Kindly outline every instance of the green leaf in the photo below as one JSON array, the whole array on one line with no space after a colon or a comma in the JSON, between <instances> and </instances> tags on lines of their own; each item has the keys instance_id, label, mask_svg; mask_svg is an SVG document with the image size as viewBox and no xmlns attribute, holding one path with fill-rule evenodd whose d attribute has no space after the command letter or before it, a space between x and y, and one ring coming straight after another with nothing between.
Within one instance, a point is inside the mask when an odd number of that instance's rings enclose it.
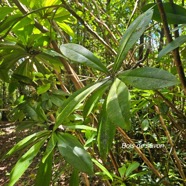
<instances>
[{"instance_id":1,"label":"green leaf","mask_svg":"<svg viewBox=\"0 0 186 186\"><path fill-rule=\"evenodd\" d=\"M151 20L153 13L154 12L150 9L144 13L137 18L128 28L124 34L120 43L117 55L114 63L113 70L115 72L120 68L128 52L137 41L138 40L145 30L147 26Z\"/></svg>"},{"instance_id":2,"label":"green leaf","mask_svg":"<svg viewBox=\"0 0 186 186\"><path fill-rule=\"evenodd\" d=\"M63 31L67 32L66 33L72 37L74 37L74 33L72 29L71 30L70 26L63 22L57 22L57 23Z\"/></svg>"},{"instance_id":3,"label":"green leaf","mask_svg":"<svg viewBox=\"0 0 186 186\"><path fill-rule=\"evenodd\" d=\"M126 172L126 165L125 164L117 170L119 171L121 177L123 178Z\"/></svg>"},{"instance_id":4,"label":"green leaf","mask_svg":"<svg viewBox=\"0 0 186 186\"><path fill-rule=\"evenodd\" d=\"M52 84L48 83L43 85L38 87L37 89L37 93L38 95L42 94L46 92L50 89L51 85Z\"/></svg>"},{"instance_id":5,"label":"green leaf","mask_svg":"<svg viewBox=\"0 0 186 186\"><path fill-rule=\"evenodd\" d=\"M76 125L65 126L65 128L69 129L73 129L76 130L74 129L88 130L97 132L97 129L96 128L85 125L78 125L80 124Z\"/></svg>"},{"instance_id":6,"label":"green leaf","mask_svg":"<svg viewBox=\"0 0 186 186\"><path fill-rule=\"evenodd\" d=\"M25 105L25 111L28 116L32 118L30 119L34 119L33 120L38 122L39 121L43 121L42 117L41 119L38 113L37 112L36 108L32 105L28 103L28 104Z\"/></svg>"},{"instance_id":7,"label":"green leaf","mask_svg":"<svg viewBox=\"0 0 186 186\"><path fill-rule=\"evenodd\" d=\"M3 159L7 158L11 156L18 151L19 151L27 147L31 144L35 142L37 140L45 136L48 136L50 132L51 131L45 130L38 132L30 135L26 137L22 140L20 141L11 148L2 159Z\"/></svg>"},{"instance_id":8,"label":"green leaf","mask_svg":"<svg viewBox=\"0 0 186 186\"><path fill-rule=\"evenodd\" d=\"M137 162L134 162L130 164L127 169L125 175L126 177L130 176L131 173L141 165Z\"/></svg>"},{"instance_id":9,"label":"green leaf","mask_svg":"<svg viewBox=\"0 0 186 186\"><path fill-rule=\"evenodd\" d=\"M18 160L16 164L12 170L10 174L10 180L8 184L8 186L12 186L16 183L26 170L32 162L33 158L37 155L41 147L47 138L46 136L45 138L41 140L32 146L22 157Z\"/></svg>"},{"instance_id":10,"label":"green leaf","mask_svg":"<svg viewBox=\"0 0 186 186\"><path fill-rule=\"evenodd\" d=\"M8 53L6 54L9 54L11 50L15 50L24 51L25 53L25 49L19 45L15 42L12 42L6 41L4 42L0 42L0 49L2 49Z\"/></svg>"},{"instance_id":11,"label":"green leaf","mask_svg":"<svg viewBox=\"0 0 186 186\"><path fill-rule=\"evenodd\" d=\"M95 90L101 86L105 83L107 82L107 80L103 80L103 81L95 83L95 84L87 86L79 90L74 93L66 100L64 102L58 114L57 113L56 123L54 129L55 130L57 129L59 125L61 125L64 120L75 110L76 106L82 102L82 101L86 99L86 97L92 93Z\"/></svg>"},{"instance_id":12,"label":"green leaf","mask_svg":"<svg viewBox=\"0 0 186 186\"><path fill-rule=\"evenodd\" d=\"M56 145L57 141L57 137L55 133L52 133L52 134L49 140L45 151L43 155L42 162L42 164L43 162L44 164L47 159L49 155L50 157L50 155L54 149Z\"/></svg>"},{"instance_id":13,"label":"green leaf","mask_svg":"<svg viewBox=\"0 0 186 186\"><path fill-rule=\"evenodd\" d=\"M124 82L127 84L131 84L130 85L140 89L152 90L157 89L163 88L176 85L178 84L178 81L175 76L170 73L167 71L161 69L148 67L143 67L145 68L139 68L131 70L127 70L119 74L118 78L119 78Z\"/></svg>"},{"instance_id":14,"label":"green leaf","mask_svg":"<svg viewBox=\"0 0 186 186\"><path fill-rule=\"evenodd\" d=\"M50 183L52 175L52 166L53 152L51 152L47 157L45 161L43 162L44 161L40 161L39 168L36 176L35 185L33 186L50 186Z\"/></svg>"},{"instance_id":15,"label":"green leaf","mask_svg":"<svg viewBox=\"0 0 186 186\"><path fill-rule=\"evenodd\" d=\"M101 97L104 93L108 87L110 85L111 81L109 81L103 85L95 91L94 92L88 99L85 104L83 111L83 117L85 118L90 114L97 103L100 99Z\"/></svg>"},{"instance_id":16,"label":"green leaf","mask_svg":"<svg viewBox=\"0 0 186 186\"><path fill-rule=\"evenodd\" d=\"M4 56L3 55L3 60L0 66L0 69L7 69L14 68L14 65L18 60L23 58L27 56L26 52L24 51L18 50L14 50L14 51Z\"/></svg>"},{"instance_id":17,"label":"green leaf","mask_svg":"<svg viewBox=\"0 0 186 186\"><path fill-rule=\"evenodd\" d=\"M105 104L104 103L102 110L100 114L100 118L99 125L97 141L98 141L98 146L100 154L103 159L107 159L106 158L109 152L112 145L113 139L115 135L116 130L116 126L112 123L110 121L108 118L105 106Z\"/></svg>"},{"instance_id":18,"label":"green leaf","mask_svg":"<svg viewBox=\"0 0 186 186\"><path fill-rule=\"evenodd\" d=\"M9 82L9 78L8 71L7 69L0 69L0 79L4 81L5 82Z\"/></svg>"},{"instance_id":19,"label":"green leaf","mask_svg":"<svg viewBox=\"0 0 186 186\"><path fill-rule=\"evenodd\" d=\"M167 19L168 23L171 24L185 24L186 22L186 9L181 6L177 5L178 4L173 4L173 7L172 4L173 3L165 2L167 3L163 3L163 5ZM145 10L146 10L152 7L154 9L154 13L152 18L157 21L159 22L163 22L162 21L157 5L157 4L152 3L147 5L142 9Z\"/></svg>"},{"instance_id":20,"label":"green leaf","mask_svg":"<svg viewBox=\"0 0 186 186\"><path fill-rule=\"evenodd\" d=\"M100 171L101 169L105 175L107 175L113 182L113 178L110 172L100 163L95 159L92 159L93 163L94 162L97 167L99 167Z\"/></svg>"},{"instance_id":21,"label":"green leaf","mask_svg":"<svg viewBox=\"0 0 186 186\"><path fill-rule=\"evenodd\" d=\"M64 101L64 97L62 96L57 95L53 94L50 95L50 101L51 99L52 103L59 107L61 107Z\"/></svg>"},{"instance_id":22,"label":"green leaf","mask_svg":"<svg viewBox=\"0 0 186 186\"><path fill-rule=\"evenodd\" d=\"M97 57L91 52L87 49L80 45L76 44L68 43L70 44L65 44L61 45L60 49L63 55L72 61L75 62L82 64L84 64L88 66L103 72L108 73L108 71L107 69Z\"/></svg>"},{"instance_id":23,"label":"green leaf","mask_svg":"<svg viewBox=\"0 0 186 186\"><path fill-rule=\"evenodd\" d=\"M57 0L46 0L42 2L42 6L45 7L46 6L50 6L55 4L59 1Z\"/></svg>"},{"instance_id":24,"label":"green leaf","mask_svg":"<svg viewBox=\"0 0 186 186\"><path fill-rule=\"evenodd\" d=\"M51 51L50 54L47 54L49 53L45 51L35 56L35 59L38 60L38 61L43 63L49 66L53 66L53 67L58 69L61 65L62 67L62 64L58 57L55 57L51 55Z\"/></svg>"},{"instance_id":25,"label":"green leaf","mask_svg":"<svg viewBox=\"0 0 186 186\"><path fill-rule=\"evenodd\" d=\"M106 109L107 115L111 122L117 126L119 126L124 129L129 130L130 130L131 126L130 119L130 111L129 94L128 89L126 85L121 81L117 78L116 78L111 87L107 98Z\"/></svg>"},{"instance_id":26,"label":"green leaf","mask_svg":"<svg viewBox=\"0 0 186 186\"><path fill-rule=\"evenodd\" d=\"M57 133L58 147L59 151L64 158L69 163L75 168L82 172L84 172L91 175L92 173L93 175L93 163L92 163L90 155L87 153L79 141L73 136L67 133Z\"/></svg>"},{"instance_id":27,"label":"green leaf","mask_svg":"<svg viewBox=\"0 0 186 186\"><path fill-rule=\"evenodd\" d=\"M11 13L14 9L10 7L0 7L0 12L1 12L0 16L0 20L2 20L7 14Z\"/></svg>"},{"instance_id":28,"label":"green leaf","mask_svg":"<svg viewBox=\"0 0 186 186\"><path fill-rule=\"evenodd\" d=\"M176 38L175 38L172 42L166 45L165 48L163 48L160 52L158 56L158 58L160 58L173 50L179 47L184 43L186 42L186 36L181 36Z\"/></svg>"},{"instance_id":29,"label":"green leaf","mask_svg":"<svg viewBox=\"0 0 186 186\"><path fill-rule=\"evenodd\" d=\"M69 186L79 186L80 182L79 175L79 171L76 169L74 169L70 178Z\"/></svg>"},{"instance_id":30,"label":"green leaf","mask_svg":"<svg viewBox=\"0 0 186 186\"><path fill-rule=\"evenodd\" d=\"M42 63L41 63L35 58L34 57L35 64L34 64L37 69L38 72L42 72L40 73L47 75L45 74L50 74L50 72L48 68Z\"/></svg>"},{"instance_id":31,"label":"green leaf","mask_svg":"<svg viewBox=\"0 0 186 186\"><path fill-rule=\"evenodd\" d=\"M31 85L35 87L38 85L29 77L22 75L14 73L12 76L12 80L13 79L20 83L24 85Z\"/></svg>"},{"instance_id":32,"label":"green leaf","mask_svg":"<svg viewBox=\"0 0 186 186\"><path fill-rule=\"evenodd\" d=\"M29 60L26 60L24 61L18 66L14 72L14 74L15 74L27 77L28 78L32 79L32 74L33 66L32 62L31 64Z\"/></svg>"},{"instance_id":33,"label":"green leaf","mask_svg":"<svg viewBox=\"0 0 186 186\"><path fill-rule=\"evenodd\" d=\"M15 14L10 16L9 16L4 20L1 22L0 33L9 28L14 24L18 22L18 21L22 19L22 14Z\"/></svg>"}]
</instances>

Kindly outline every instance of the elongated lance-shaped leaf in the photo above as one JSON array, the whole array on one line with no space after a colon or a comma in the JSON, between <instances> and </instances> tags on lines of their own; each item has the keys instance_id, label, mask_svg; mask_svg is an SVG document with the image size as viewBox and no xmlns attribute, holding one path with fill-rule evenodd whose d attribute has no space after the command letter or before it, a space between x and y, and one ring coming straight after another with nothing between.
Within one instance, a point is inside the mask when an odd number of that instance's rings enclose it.
<instances>
[{"instance_id":1,"label":"elongated lance-shaped leaf","mask_svg":"<svg viewBox=\"0 0 186 186\"><path fill-rule=\"evenodd\" d=\"M159 89L175 85L179 84L178 83L178 81L175 76L167 71L161 69L148 67L143 67L145 68L140 68L131 70L127 70L118 75L118 79L119 77L125 83L140 89L150 90Z\"/></svg>"},{"instance_id":2,"label":"elongated lance-shaped leaf","mask_svg":"<svg viewBox=\"0 0 186 186\"><path fill-rule=\"evenodd\" d=\"M58 147L59 151L66 161L71 164L74 168L80 170L78 171L84 172L88 174L93 174L93 164L91 160L91 156L87 153L79 141L73 136L67 133L57 133Z\"/></svg>"},{"instance_id":3,"label":"elongated lance-shaped leaf","mask_svg":"<svg viewBox=\"0 0 186 186\"><path fill-rule=\"evenodd\" d=\"M127 86L122 81L117 78L116 78L111 87L107 98L106 109L107 115L111 122L117 126L119 126L124 129L128 131L131 127L130 118L130 107L129 96L129 92Z\"/></svg>"},{"instance_id":4,"label":"elongated lance-shaped leaf","mask_svg":"<svg viewBox=\"0 0 186 186\"><path fill-rule=\"evenodd\" d=\"M75 107L79 104L84 100L86 99L88 95L89 95L98 88L106 83L109 80L103 80L103 81L95 83L95 84L87 86L77 91L73 94L65 101L64 101L63 105L62 105L60 110L57 115L56 122L55 127L54 125L54 130L56 130L57 129L59 125L61 125L64 120L74 111Z\"/></svg>"},{"instance_id":5,"label":"elongated lance-shaped leaf","mask_svg":"<svg viewBox=\"0 0 186 186\"><path fill-rule=\"evenodd\" d=\"M26 170L32 162L33 158L37 155L41 147L47 138L48 137L45 137L31 147L17 162L16 164L12 170L10 174L10 180L8 184L8 186L12 186L16 183Z\"/></svg>"},{"instance_id":6,"label":"elongated lance-shaped leaf","mask_svg":"<svg viewBox=\"0 0 186 186\"><path fill-rule=\"evenodd\" d=\"M160 58L173 50L179 47L184 43L186 42L186 36L181 36L176 38L174 39L176 40L174 40L170 43L165 46L165 48L163 48L160 52L158 56L158 58Z\"/></svg>"},{"instance_id":7,"label":"elongated lance-shaped leaf","mask_svg":"<svg viewBox=\"0 0 186 186\"><path fill-rule=\"evenodd\" d=\"M108 87L110 83L108 83L110 82L106 83L95 91L94 92L88 99L85 104L83 111L83 115L85 119L90 113L91 113L93 109L100 99Z\"/></svg>"},{"instance_id":8,"label":"elongated lance-shaped leaf","mask_svg":"<svg viewBox=\"0 0 186 186\"><path fill-rule=\"evenodd\" d=\"M25 49L21 46L19 45L15 42L0 42L0 49L7 51L15 50L20 51L24 51L25 53Z\"/></svg>"},{"instance_id":9,"label":"elongated lance-shaped leaf","mask_svg":"<svg viewBox=\"0 0 186 186\"><path fill-rule=\"evenodd\" d=\"M112 146L113 139L116 131L116 125L110 122L110 120L108 118L106 110L106 100L103 106L102 110L100 114L100 118L99 125L97 141L98 141L98 146L100 154L103 159L107 159L106 158Z\"/></svg>"},{"instance_id":10,"label":"elongated lance-shaped leaf","mask_svg":"<svg viewBox=\"0 0 186 186\"><path fill-rule=\"evenodd\" d=\"M132 172L140 166L141 165L137 162L132 162L128 167L126 170L125 175L127 177L129 177Z\"/></svg>"},{"instance_id":11,"label":"elongated lance-shaped leaf","mask_svg":"<svg viewBox=\"0 0 186 186\"><path fill-rule=\"evenodd\" d=\"M42 163L46 163L45 162L47 159L49 155L50 157L50 155L53 151L57 143L57 137L55 133L56 132L53 132L50 138L46 147L46 149L43 155L42 162Z\"/></svg>"},{"instance_id":12,"label":"elongated lance-shaped leaf","mask_svg":"<svg viewBox=\"0 0 186 186\"><path fill-rule=\"evenodd\" d=\"M70 181L69 186L79 186L80 185L80 181L79 172L77 169L74 169L71 175L70 179L69 183Z\"/></svg>"},{"instance_id":13,"label":"elongated lance-shaped leaf","mask_svg":"<svg viewBox=\"0 0 186 186\"><path fill-rule=\"evenodd\" d=\"M28 55L25 51L21 51L20 49L20 51L16 50L14 50L14 52L9 53L3 56L3 58L2 62L0 66L0 69L9 69L14 67L14 65L18 60L23 58L27 56Z\"/></svg>"},{"instance_id":14,"label":"elongated lance-shaped leaf","mask_svg":"<svg viewBox=\"0 0 186 186\"><path fill-rule=\"evenodd\" d=\"M97 57L91 52L87 49L82 46L77 44L69 43L70 44L65 44L61 45L60 49L63 55L65 56L73 62L78 62L76 63L84 64L88 66L103 72L108 73L108 71L107 69Z\"/></svg>"},{"instance_id":15,"label":"elongated lance-shaped leaf","mask_svg":"<svg viewBox=\"0 0 186 186\"><path fill-rule=\"evenodd\" d=\"M111 178L109 179L113 180L113 176L112 175L102 164L95 159L92 159L92 160L99 169L102 170L103 173L109 177L107 178Z\"/></svg>"},{"instance_id":16,"label":"elongated lance-shaped leaf","mask_svg":"<svg viewBox=\"0 0 186 186\"><path fill-rule=\"evenodd\" d=\"M152 9L150 9L148 10L137 18L128 28L124 34L120 43L117 55L114 63L113 70L115 72L121 67L122 63L126 56L128 52L137 41L144 32L147 26L151 20L153 13Z\"/></svg>"},{"instance_id":17,"label":"elongated lance-shaped leaf","mask_svg":"<svg viewBox=\"0 0 186 186\"><path fill-rule=\"evenodd\" d=\"M36 141L37 140L45 136L48 136L50 133L50 131L46 130L42 131L41 131L30 135L26 137L13 146L6 154L2 159L4 159L12 155L18 151L23 149L25 148Z\"/></svg>"},{"instance_id":18,"label":"elongated lance-shaped leaf","mask_svg":"<svg viewBox=\"0 0 186 186\"><path fill-rule=\"evenodd\" d=\"M50 186L50 183L52 175L52 164L53 154L53 150L46 159L45 162L43 162L41 161L39 165L39 167L36 178L35 183L35 185L33 186Z\"/></svg>"}]
</instances>

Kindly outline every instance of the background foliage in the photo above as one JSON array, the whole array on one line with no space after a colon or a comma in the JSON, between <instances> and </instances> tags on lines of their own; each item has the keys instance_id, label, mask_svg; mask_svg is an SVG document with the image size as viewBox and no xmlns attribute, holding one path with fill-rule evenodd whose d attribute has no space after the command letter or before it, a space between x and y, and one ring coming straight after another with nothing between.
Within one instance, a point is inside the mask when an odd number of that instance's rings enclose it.
<instances>
[{"instance_id":1,"label":"background foliage","mask_svg":"<svg viewBox=\"0 0 186 186\"><path fill-rule=\"evenodd\" d=\"M185 66L185 34L186 12L184 1L179 0L171 1L129 1L125 0L83 1L47 0L43 1L13 0L2 0L0 8L0 78L1 94L0 106L1 128L7 127L7 122L16 126L16 132L25 131L28 135L15 144L6 154L2 155L1 161L5 161L15 154L18 162L13 166L8 178L8 185L14 185L25 181L19 180L32 163L36 164L36 170L29 184L34 185L60 185L61 174L67 177L68 185L185 185L186 180L185 173L186 168L185 159L185 130L186 118L185 99L186 89ZM56 168L56 163L61 166Z\"/></svg>"}]
</instances>

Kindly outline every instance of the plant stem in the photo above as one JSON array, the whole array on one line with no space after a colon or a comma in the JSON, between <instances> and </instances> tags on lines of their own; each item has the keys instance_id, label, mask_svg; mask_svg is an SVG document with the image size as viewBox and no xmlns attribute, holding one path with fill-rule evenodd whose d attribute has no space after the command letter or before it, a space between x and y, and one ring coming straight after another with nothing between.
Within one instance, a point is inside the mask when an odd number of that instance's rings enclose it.
<instances>
[{"instance_id":1,"label":"plant stem","mask_svg":"<svg viewBox=\"0 0 186 186\"><path fill-rule=\"evenodd\" d=\"M184 71L182 63L180 58L179 49L177 48L172 51L173 59L175 66L176 66L180 81L185 95L186 95L186 80ZM168 24L166 15L163 5L162 0L156 0L157 2L157 4L159 11L163 24L164 29L166 38L167 38L168 43L171 43L173 40L171 35L170 32Z\"/></svg>"}]
</instances>

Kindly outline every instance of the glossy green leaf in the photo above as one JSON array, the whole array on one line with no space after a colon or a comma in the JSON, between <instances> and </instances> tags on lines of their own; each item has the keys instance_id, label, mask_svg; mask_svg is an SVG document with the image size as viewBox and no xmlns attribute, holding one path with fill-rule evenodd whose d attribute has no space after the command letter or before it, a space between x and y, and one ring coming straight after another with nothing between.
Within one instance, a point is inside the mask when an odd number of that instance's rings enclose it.
<instances>
[{"instance_id":1,"label":"glossy green leaf","mask_svg":"<svg viewBox=\"0 0 186 186\"><path fill-rule=\"evenodd\" d=\"M0 33L4 31L5 30L6 30L12 26L12 25L16 23L20 20L22 19L22 15L20 14L15 14L10 16L9 16L4 20L1 22Z\"/></svg>"},{"instance_id":2,"label":"glossy green leaf","mask_svg":"<svg viewBox=\"0 0 186 186\"><path fill-rule=\"evenodd\" d=\"M72 165L75 168L82 172L84 172L91 175L92 173L93 175L93 163L92 163L90 155L87 153L79 141L73 136L67 133L57 133L58 147L59 151L66 161Z\"/></svg>"},{"instance_id":3,"label":"glossy green leaf","mask_svg":"<svg viewBox=\"0 0 186 186\"><path fill-rule=\"evenodd\" d=\"M126 170L125 176L128 177L129 177L132 172L140 166L141 165L137 162L132 162L128 167Z\"/></svg>"},{"instance_id":4,"label":"glossy green leaf","mask_svg":"<svg viewBox=\"0 0 186 186\"><path fill-rule=\"evenodd\" d=\"M37 95L42 94L46 92L50 89L51 85L52 84L48 83L43 85L38 87L37 90L37 94L39 94Z\"/></svg>"},{"instance_id":5,"label":"glossy green leaf","mask_svg":"<svg viewBox=\"0 0 186 186\"><path fill-rule=\"evenodd\" d=\"M68 43L70 44L65 44L61 45L60 49L63 55L72 61L75 62L82 64L84 64L88 66L103 72L108 73L108 71L107 69L97 57L91 52L87 49L80 45L76 44Z\"/></svg>"},{"instance_id":6,"label":"glossy green leaf","mask_svg":"<svg viewBox=\"0 0 186 186\"><path fill-rule=\"evenodd\" d=\"M72 37L74 37L74 33L70 26L63 22L57 22L61 29L65 32Z\"/></svg>"},{"instance_id":7,"label":"glossy green leaf","mask_svg":"<svg viewBox=\"0 0 186 186\"><path fill-rule=\"evenodd\" d=\"M70 178L69 185L70 186L79 186L80 185L80 181L79 172L77 169L74 169Z\"/></svg>"},{"instance_id":8,"label":"glossy green leaf","mask_svg":"<svg viewBox=\"0 0 186 186\"><path fill-rule=\"evenodd\" d=\"M16 164L12 170L10 174L10 180L8 184L9 186L13 186L19 179L23 174L32 162L33 158L37 155L41 147L45 141L46 140L46 136L45 138L41 140L32 146L22 157L18 160Z\"/></svg>"},{"instance_id":9,"label":"glossy green leaf","mask_svg":"<svg viewBox=\"0 0 186 186\"><path fill-rule=\"evenodd\" d=\"M150 89L155 90L153 89L158 89L176 85L178 84L178 81L175 76L170 73L167 71L161 69L148 67L143 67L145 68L139 68L131 70L127 70L119 74L118 78L120 78L125 83L140 89L146 89L146 90Z\"/></svg>"},{"instance_id":10,"label":"glossy green leaf","mask_svg":"<svg viewBox=\"0 0 186 186\"><path fill-rule=\"evenodd\" d=\"M116 130L116 126L112 123L110 121L108 118L105 106L105 104L104 103L102 110L100 114L100 118L99 125L97 141L98 141L98 146L100 154L103 159L106 159L111 147L112 147L112 143L115 135Z\"/></svg>"},{"instance_id":11,"label":"glossy green leaf","mask_svg":"<svg viewBox=\"0 0 186 186\"><path fill-rule=\"evenodd\" d=\"M15 42L11 42L5 41L7 42L0 42L0 49L2 49L6 51L7 53L8 54L9 54L11 50L18 50L26 52L24 51L26 50Z\"/></svg>"},{"instance_id":12,"label":"glossy green leaf","mask_svg":"<svg viewBox=\"0 0 186 186\"><path fill-rule=\"evenodd\" d=\"M86 130L95 131L96 133L97 129L96 128L85 125L81 125L77 124L79 125L72 125L68 126L70 125L66 126L65 127L65 128L70 129L76 130L74 129Z\"/></svg>"},{"instance_id":13,"label":"glossy green leaf","mask_svg":"<svg viewBox=\"0 0 186 186\"><path fill-rule=\"evenodd\" d=\"M37 140L45 136L48 136L50 132L51 131L45 130L38 132L30 135L26 137L13 146L6 154L2 159L4 159L11 156L12 155L18 151L23 149L27 147L31 144L35 142Z\"/></svg>"},{"instance_id":14,"label":"glossy green leaf","mask_svg":"<svg viewBox=\"0 0 186 186\"><path fill-rule=\"evenodd\" d=\"M167 19L168 23L171 24L186 24L186 9L181 6L177 5L178 4L173 4L173 6L172 7L172 3L166 2L167 3L163 3L163 5ZM152 18L157 21L160 22L162 22L161 18L157 5L153 3L149 4L144 7L143 6L143 10L146 10L152 7L154 9L154 13Z\"/></svg>"},{"instance_id":15,"label":"glossy green leaf","mask_svg":"<svg viewBox=\"0 0 186 186\"><path fill-rule=\"evenodd\" d=\"M53 156L53 152L51 152L47 157L45 161L44 162L40 161L39 168L36 176L35 185L33 186L50 186L50 183L52 175L52 164Z\"/></svg>"},{"instance_id":16,"label":"glossy green leaf","mask_svg":"<svg viewBox=\"0 0 186 186\"><path fill-rule=\"evenodd\" d=\"M126 172L126 165L125 164L117 170L119 171L121 177L123 178Z\"/></svg>"},{"instance_id":17,"label":"glossy green leaf","mask_svg":"<svg viewBox=\"0 0 186 186\"><path fill-rule=\"evenodd\" d=\"M42 162L42 164L43 162L44 164L47 159L49 155L50 157L50 153L51 155L57 143L57 138L55 133L51 133L53 134L51 136L46 147L46 149L43 155Z\"/></svg>"},{"instance_id":18,"label":"glossy green leaf","mask_svg":"<svg viewBox=\"0 0 186 186\"><path fill-rule=\"evenodd\" d=\"M128 52L137 41L144 32L146 28L151 20L153 13L154 12L150 9L144 13L137 18L128 28L124 34L120 43L117 55L114 63L113 70L115 72L120 68Z\"/></svg>"},{"instance_id":19,"label":"glossy green leaf","mask_svg":"<svg viewBox=\"0 0 186 186\"><path fill-rule=\"evenodd\" d=\"M124 129L126 130L130 130L131 126L130 119L130 109L129 94L127 86L122 81L117 78L116 78L111 87L107 98L106 109L107 115L111 122L117 126L119 126Z\"/></svg>"},{"instance_id":20,"label":"glossy green leaf","mask_svg":"<svg viewBox=\"0 0 186 186\"><path fill-rule=\"evenodd\" d=\"M94 91L105 83L107 82L107 80L103 80L103 81L95 83L95 84L87 86L79 90L74 93L66 100L64 102L62 106L57 115L56 122L54 129L55 130L57 129L60 124L62 124L62 123L65 119L66 118L74 111L76 106L82 102L82 101L86 99L86 97L92 93Z\"/></svg>"},{"instance_id":21,"label":"glossy green leaf","mask_svg":"<svg viewBox=\"0 0 186 186\"><path fill-rule=\"evenodd\" d=\"M99 162L95 159L92 159L92 160L99 169L103 171L104 174L108 176L108 179L109 177L112 181L113 179L113 178L110 172Z\"/></svg>"},{"instance_id":22,"label":"glossy green leaf","mask_svg":"<svg viewBox=\"0 0 186 186\"><path fill-rule=\"evenodd\" d=\"M43 7L48 6L50 6L55 4L59 1L57 0L46 0L42 2Z\"/></svg>"},{"instance_id":23,"label":"glossy green leaf","mask_svg":"<svg viewBox=\"0 0 186 186\"><path fill-rule=\"evenodd\" d=\"M181 36L176 38L172 41L172 42L166 45L160 52L158 56L158 58L160 58L173 50L179 47L184 43L186 42L186 36Z\"/></svg>"},{"instance_id":24,"label":"glossy green leaf","mask_svg":"<svg viewBox=\"0 0 186 186\"><path fill-rule=\"evenodd\" d=\"M19 66L18 66L14 72L14 74L17 74L28 77L28 78L32 79L33 64L29 62L31 61L28 60L23 61Z\"/></svg>"},{"instance_id":25,"label":"glossy green leaf","mask_svg":"<svg viewBox=\"0 0 186 186\"><path fill-rule=\"evenodd\" d=\"M0 16L0 20L4 19L3 18L14 10L12 7L0 7L0 13L1 11Z\"/></svg>"},{"instance_id":26,"label":"glossy green leaf","mask_svg":"<svg viewBox=\"0 0 186 186\"><path fill-rule=\"evenodd\" d=\"M83 111L83 117L85 118L91 113L93 109L100 99L101 97L104 93L108 87L111 83L111 81L109 81L95 91L94 92L88 99L85 104Z\"/></svg>"}]
</instances>

